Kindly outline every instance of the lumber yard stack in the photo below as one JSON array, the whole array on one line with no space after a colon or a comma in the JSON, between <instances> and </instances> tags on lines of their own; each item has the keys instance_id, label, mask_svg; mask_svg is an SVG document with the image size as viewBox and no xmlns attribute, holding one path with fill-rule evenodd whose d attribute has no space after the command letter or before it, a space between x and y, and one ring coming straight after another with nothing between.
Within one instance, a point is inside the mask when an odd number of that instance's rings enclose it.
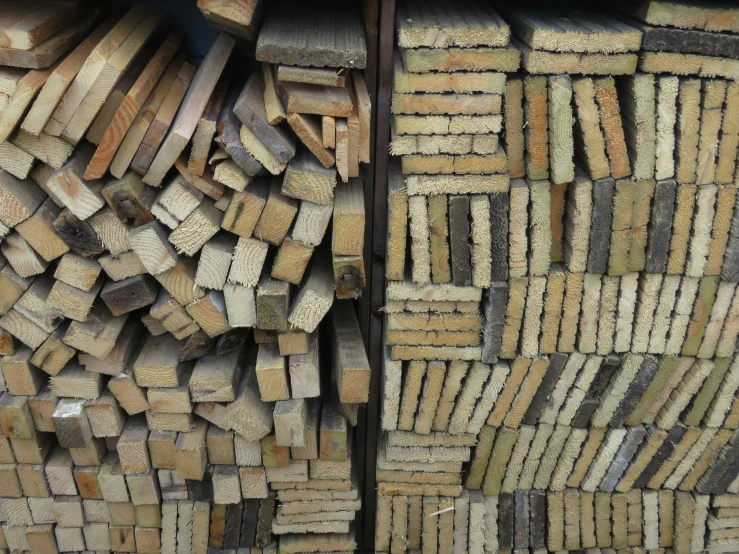
<instances>
[{"instance_id":1,"label":"lumber yard stack","mask_svg":"<svg viewBox=\"0 0 739 554\"><path fill-rule=\"evenodd\" d=\"M646 0L619 4L619 13L528 7L506 2L495 13L488 3L406 2L397 5L394 81L386 263L386 316L375 547L378 552L477 553L548 551L721 553L739 551L739 472L739 362L735 354L739 331L737 167L737 77L730 72L737 57L729 49L737 35L737 7ZM500 63L509 54L514 66Z\"/></svg>"},{"instance_id":2,"label":"lumber yard stack","mask_svg":"<svg viewBox=\"0 0 739 554\"><path fill-rule=\"evenodd\" d=\"M342 551L354 550L353 517L362 504L352 466L352 432L360 405L368 401L370 371L353 303L364 287L363 243L364 208L359 164L368 162L370 101L361 71L367 57L360 14L351 10L315 11L309 24L314 40L291 22L289 32L262 1L198 1L203 16L221 31L199 67L187 62L184 34L167 24L166 15L143 4L109 14L76 0L34 1L32 10L26 2L3 2L0 11L0 389L0 550L23 552L128 552L178 554L250 548L260 552L310 552L317 539L338 540ZM239 53L256 47L258 64L246 62ZM301 40L300 59L289 56Z\"/></svg>"}]
</instances>

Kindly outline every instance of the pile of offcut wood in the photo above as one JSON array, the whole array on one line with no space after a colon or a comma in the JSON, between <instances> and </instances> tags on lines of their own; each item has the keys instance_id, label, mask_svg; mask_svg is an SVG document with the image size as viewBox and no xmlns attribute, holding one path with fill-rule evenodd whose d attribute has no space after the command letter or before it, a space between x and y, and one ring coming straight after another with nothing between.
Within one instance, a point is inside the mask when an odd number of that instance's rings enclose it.
<instances>
[{"instance_id":1,"label":"pile of offcut wood","mask_svg":"<svg viewBox=\"0 0 739 554\"><path fill-rule=\"evenodd\" d=\"M730 71L736 59L717 60L721 44L729 57L738 8L651 1L619 4L631 17L587 11L536 9L501 2L502 21L485 3L404 2L398 8L391 153L399 157L389 175L385 361L383 370L382 443L378 453L377 551L469 552L595 550L730 552L739 550L739 536L728 519L739 504L739 363L735 356L739 328L737 168L737 85ZM479 145L497 140L504 147L497 168ZM492 62L520 51L522 72Z\"/></svg>"},{"instance_id":2,"label":"pile of offcut wood","mask_svg":"<svg viewBox=\"0 0 739 554\"><path fill-rule=\"evenodd\" d=\"M206 553L208 548L277 550L276 534L286 539L285 551L304 552L293 532L340 533L344 551L353 549L352 521L361 501L351 467L351 431L360 405L368 400L369 368L352 301L363 289L364 204L358 163L368 161L370 101L360 72L366 56L360 13L318 20L314 29L323 38L343 33L357 55L350 70L296 68L292 59L275 59L251 73L238 58L237 37L257 38L261 20L262 2L198 2L205 15L223 29L197 69L186 60L183 33L165 26L165 14L142 5L108 15L75 1L4 2L0 8L0 76L0 429L0 549L22 552L77 552ZM303 84L316 74L336 76L332 86ZM313 118L324 114L323 128L336 124L335 147ZM332 53L303 44L306 61ZM281 31L267 13L263 35Z\"/></svg>"}]
</instances>

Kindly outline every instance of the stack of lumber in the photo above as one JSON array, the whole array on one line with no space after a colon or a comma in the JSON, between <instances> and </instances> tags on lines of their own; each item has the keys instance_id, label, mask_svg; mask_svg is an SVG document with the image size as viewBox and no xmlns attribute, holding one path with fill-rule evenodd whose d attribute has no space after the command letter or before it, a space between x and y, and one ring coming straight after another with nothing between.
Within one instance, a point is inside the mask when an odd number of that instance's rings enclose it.
<instances>
[{"instance_id":1,"label":"stack of lumber","mask_svg":"<svg viewBox=\"0 0 739 554\"><path fill-rule=\"evenodd\" d=\"M619 20L608 14L599 13L595 11L524 7L510 3L503 7L505 20L509 22L514 36L514 44L522 53L522 66L527 73L550 75L556 74L623 75L634 73L642 36L638 29Z\"/></svg>"},{"instance_id":2,"label":"stack of lumber","mask_svg":"<svg viewBox=\"0 0 739 554\"><path fill-rule=\"evenodd\" d=\"M723 498L717 498L708 514L707 520L708 532L708 549L714 552L727 552L735 548L735 540L739 534L739 527L738 523L739 509L730 506L736 503L736 499L729 497ZM729 500L734 500L733 504Z\"/></svg>"},{"instance_id":3,"label":"stack of lumber","mask_svg":"<svg viewBox=\"0 0 739 554\"><path fill-rule=\"evenodd\" d=\"M335 6L273 4L266 15L256 45L256 59L262 62L261 74L252 76L234 104L233 112L241 120L240 136L233 137L241 151L275 176L285 171L280 192L286 203L300 209L290 237L286 238L274 264L281 266L274 277L297 284L315 247L320 243L333 212L331 256L337 298L358 298L365 284L364 254L364 187L359 164L370 162L370 128L371 100L361 69L365 67L367 56L361 17L355 8L342 4ZM239 162L240 154L234 155L227 125L220 138L221 147L248 173L245 160ZM225 162L215 170L224 174L238 170L231 164L223 168ZM288 21L283 17L286 9L292 10L296 19Z\"/></svg>"},{"instance_id":4,"label":"stack of lumber","mask_svg":"<svg viewBox=\"0 0 739 554\"><path fill-rule=\"evenodd\" d=\"M184 34L165 25L165 14L141 5L107 15L69 0L2 3L0 10L0 120L0 549L21 552L117 552L206 554L209 548L277 550L278 536L288 540L284 551L308 552L315 539L352 551L354 514L362 505L352 463L352 433L360 406L368 401L370 373L353 301L363 288L364 193L358 167L338 185L334 163L322 163L298 141L290 125L270 118L292 80L279 78L267 63L252 74L243 72L236 39L258 33L262 2L199 2L221 31L198 68L187 61ZM358 61L335 87L323 86L306 101L344 110L337 121L358 130L340 144L358 149L368 127L370 103ZM11 54L20 59L64 33L66 47L44 70L10 67ZM319 24L318 34L340 50L334 33L352 38L352 53L364 47L360 16ZM310 118L288 100L286 118Z\"/></svg>"},{"instance_id":5,"label":"stack of lumber","mask_svg":"<svg viewBox=\"0 0 739 554\"><path fill-rule=\"evenodd\" d=\"M378 446L376 551L396 554L409 550L440 553L518 551L737 552L739 543L730 508L739 504L739 361L735 355L739 330L739 296L736 115L739 111L737 83L719 75L682 77L683 65L651 67L640 43L646 25L683 26L703 17L702 44L710 39L720 21L739 17L739 9L668 2L647 2L631 14L647 23L600 13L525 9L503 4L504 23L484 4L404 1L398 5L392 154L398 155L389 172L385 351L382 382L382 436ZM509 28L524 71L504 78L501 140L507 165L495 176L479 166L463 175L453 171L462 143L445 136L457 115L408 115L395 108L437 96L434 104L453 114L472 106L482 89L453 89L480 77L481 64L493 51L490 30ZM416 135L408 140L406 118L418 120ZM675 42L690 43L681 31L670 29ZM499 178L497 188L483 188Z\"/></svg>"},{"instance_id":6,"label":"stack of lumber","mask_svg":"<svg viewBox=\"0 0 739 554\"><path fill-rule=\"evenodd\" d=\"M735 80L739 79L739 21L736 14L736 7L729 2L697 3L670 1L640 0L636 2L627 2L614 6L624 17L624 21L642 31L643 37L639 62L639 68L643 71L653 73L663 73Z\"/></svg>"},{"instance_id":7,"label":"stack of lumber","mask_svg":"<svg viewBox=\"0 0 739 554\"><path fill-rule=\"evenodd\" d=\"M340 299L358 298L365 284L364 249L364 187L359 165L370 162L370 129L371 101L362 71L366 66L367 53L361 16L357 7L341 3L273 2L267 7L256 44L256 59L262 63L261 79L235 101L234 112L241 121L241 143L253 157L274 175L286 170L281 187L282 198L300 206L291 240L286 238L275 261L285 260L281 273L272 277L297 284L313 249L320 243L333 213L329 258L327 245L317 252L307 281L298 292L288 322L293 332L320 320L327 291ZM369 400L370 369L352 303L342 299L332 307L328 331L333 372L322 380L324 404L308 401L303 407L289 406L279 416L275 410L275 447L264 460L271 489L276 491L278 505L272 531L279 536L280 551L296 554L320 551L353 551L356 547L353 522L361 506L360 487L353 465L351 433L357 422L358 407ZM291 387L307 397L321 391L321 383L312 381L319 354L312 350L290 364ZM294 423L298 413L305 424ZM280 159L280 148L290 152ZM264 149L275 155L262 157ZM251 147L260 141L265 148ZM289 145L282 137L290 137Z\"/></svg>"},{"instance_id":8,"label":"stack of lumber","mask_svg":"<svg viewBox=\"0 0 739 554\"><path fill-rule=\"evenodd\" d=\"M0 65L28 69L42 70L52 67L65 55L87 37L100 17L99 10L92 8L82 0L33 0L29 2L3 2L0 11Z\"/></svg>"}]
</instances>

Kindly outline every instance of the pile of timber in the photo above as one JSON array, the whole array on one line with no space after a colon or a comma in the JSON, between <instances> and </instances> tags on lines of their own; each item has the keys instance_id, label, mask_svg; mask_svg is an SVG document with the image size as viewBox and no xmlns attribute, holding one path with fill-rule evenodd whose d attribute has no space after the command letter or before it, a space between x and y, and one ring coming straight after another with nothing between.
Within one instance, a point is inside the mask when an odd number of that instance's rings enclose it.
<instances>
[{"instance_id":1,"label":"pile of timber","mask_svg":"<svg viewBox=\"0 0 739 554\"><path fill-rule=\"evenodd\" d=\"M445 553L517 551L610 551L738 552L739 533L730 521L739 500L739 361L735 355L739 333L739 208L736 204L738 87L729 74L692 72L673 58L657 68L650 60L673 49L732 43L731 24L739 19L739 9L644 0L629 16L501 5L504 22L485 3L404 2L397 8L391 155L389 175L386 306L381 429L377 463L376 551L397 554L410 550ZM522 71L506 68L495 90L486 65L509 39L509 50L520 51ZM501 170L481 163L483 141L499 139ZM500 113L499 128L461 132L462 125Z\"/></svg>"},{"instance_id":2,"label":"pile of timber","mask_svg":"<svg viewBox=\"0 0 739 554\"><path fill-rule=\"evenodd\" d=\"M622 14L626 23L639 29L643 34L639 63L639 68L645 72L737 80L739 76L739 23L736 12L736 7L727 2L710 4L672 1L639 0L638 2L628 2L612 7Z\"/></svg>"},{"instance_id":3,"label":"pile of timber","mask_svg":"<svg viewBox=\"0 0 739 554\"><path fill-rule=\"evenodd\" d=\"M368 401L370 372L353 302L364 286L364 191L358 163L368 161L370 99L361 73L366 55L359 12L314 20L312 33L328 43L301 46L303 61L333 59L331 50L350 43L340 70L298 67L274 54L254 73L244 74L235 37L257 39L264 2L198 2L205 15L221 32L198 68L186 61L184 34L165 25L165 14L142 5L108 15L74 0L34 0L0 5L0 173L0 550L18 552L118 552L204 554L210 549L250 548L272 552L313 552L322 543L337 551L354 550L354 513L362 507L357 478L352 469L352 431L360 405ZM284 32L267 14L263 35ZM335 75L335 83L305 84L316 76ZM335 145L327 145L332 121Z\"/></svg>"}]
</instances>

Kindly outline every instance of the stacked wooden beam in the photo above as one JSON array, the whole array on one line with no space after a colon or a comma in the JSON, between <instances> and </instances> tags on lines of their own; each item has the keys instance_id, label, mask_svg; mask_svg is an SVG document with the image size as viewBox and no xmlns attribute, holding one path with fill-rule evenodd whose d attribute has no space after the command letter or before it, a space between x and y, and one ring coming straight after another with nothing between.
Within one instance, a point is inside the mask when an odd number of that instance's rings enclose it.
<instances>
[{"instance_id":1,"label":"stacked wooden beam","mask_svg":"<svg viewBox=\"0 0 739 554\"><path fill-rule=\"evenodd\" d=\"M716 78L679 78L683 65L650 70L648 52L639 52L645 25L601 13L522 9L506 4L501 7L526 71L501 78L504 172L498 189L481 188L493 181L481 165L468 172L456 170L456 159L473 151L483 134L459 141L440 125L433 110L417 116L419 135L408 138L402 111L393 116L391 153L401 157L389 173L385 355L383 371L382 437L378 450L376 551L464 552L602 550L701 552L735 552L739 547L727 508L739 499L737 342L739 305L733 226L736 216L735 82ZM438 96L434 107L453 115L474 105L481 88L453 89L464 83L481 83L480 65L494 49L488 41L494 19L498 29L507 27L482 4L399 3L393 110ZM641 2L650 6L648 25L685 26L685 20L739 17L736 8L686 7L684 3ZM675 41L690 42L677 28L669 30ZM711 41L712 28L701 33L703 44Z\"/></svg>"},{"instance_id":2,"label":"stacked wooden beam","mask_svg":"<svg viewBox=\"0 0 739 554\"><path fill-rule=\"evenodd\" d=\"M483 3L469 3L451 10L445 2L402 2L395 17L399 49L395 56L391 153L401 158L391 162L389 181L386 342L382 407L382 436L378 449L376 551L401 552L407 550L481 552L484 544L483 529L484 501L481 493L463 488L462 467L470 459L486 414L474 413L477 399L490 397L500 377L491 380L490 362L498 358L503 325L486 328L483 313L505 310L508 294L508 238L503 226L490 224L509 215L509 166L519 163L507 157L500 134L503 129L503 98L507 91L506 74L519 68L520 53L509 45L510 30L497 13Z\"/></svg>"},{"instance_id":3,"label":"stacked wooden beam","mask_svg":"<svg viewBox=\"0 0 739 554\"><path fill-rule=\"evenodd\" d=\"M64 0L60 2L40 0L28 5L12 2L4 3L0 11L0 19L3 23L2 36L0 43L0 65L31 69L43 69L51 67L88 35L100 17L99 12L78 0Z\"/></svg>"},{"instance_id":4,"label":"stacked wooden beam","mask_svg":"<svg viewBox=\"0 0 739 554\"><path fill-rule=\"evenodd\" d=\"M301 3L275 7L266 16L256 47L256 58L262 62L263 78L251 97L242 93L233 110L243 122L241 140L263 165L266 161L248 147L249 134L269 145L276 138L262 134L267 129L278 129L299 139L296 155L294 137L290 145L291 159L277 159L273 173L287 168L281 190L284 195L300 201L300 214L305 220L294 228L292 239L281 251L284 261L307 258L316 240L310 236L320 226L324 231L330 216L322 206L333 205L332 264L338 298L358 298L366 282L363 257L364 209L363 185L360 175L360 164L370 162L370 128L371 100L361 69L365 67L367 55L361 18L358 11L351 7L326 5L321 8ZM294 10L296 24L287 24L283 9ZM297 268L284 266L281 273L293 275ZM258 116L250 102L262 103ZM337 187L337 172L342 182Z\"/></svg>"},{"instance_id":5,"label":"stacked wooden beam","mask_svg":"<svg viewBox=\"0 0 739 554\"><path fill-rule=\"evenodd\" d=\"M739 76L739 61L737 57L737 37L739 33L734 6L729 4L699 5L672 1L660 2L642 0L613 7L628 18L628 24L635 26L644 32L639 63L640 70L647 72L736 80Z\"/></svg>"},{"instance_id":6,"label":"stacked wooden beam","mask_svg":"<svg viewBox=\"0 0 739 554\"><path fill-rule=\"evenodd\" d=\"M198 3L221 32L198 68L186 61L183 33L165 27L163 13L139 5L110 15L83 9L79 1L39 1L30 6L10 1L0 6L0 60L21 60L0 68L0 457L0 549L21 552L118 552L206 554L209 549L255 548L310 553L312 543L338 544L337 551L354 550L353 520L362 503L352 461L352 433L360 406L368 401L370 372L353 302L364 286L364 192L358 164L368 162L370 101L361 71L366 55L360 14L320 18L311 31L331 44L302 46L304 60L351 56L341 70L294 67L290 59L272 59L247 76L236 58L237 36L256 39L263 2ZM324 120L336 118L335 146L322 146L330 134L318 132L323 160L312 153L314 113L326 105ZM48 42L66 46L40 70L9 67L49 53ZM333 84L303 85L297 77L334 74ZM263 34L284 32L268 13ZM332 54L339 34L352 49Z\"/></svg>"}]
</instances>

